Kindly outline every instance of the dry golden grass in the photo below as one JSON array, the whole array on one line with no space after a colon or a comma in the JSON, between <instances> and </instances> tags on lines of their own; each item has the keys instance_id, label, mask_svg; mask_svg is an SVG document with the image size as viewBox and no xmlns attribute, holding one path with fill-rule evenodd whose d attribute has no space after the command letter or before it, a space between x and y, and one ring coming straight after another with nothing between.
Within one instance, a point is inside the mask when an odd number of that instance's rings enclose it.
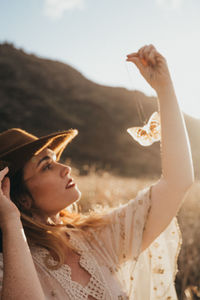
<instances>
[{"instance_id":1,"label":"dry golden grass","mask_svg":"<svg viewBox=\"0 0 200 300\"><path fill-rule=\"evenodd\" d=\"M182 234L183 242L179 258L179 272L177 275L177 288L180 295L180 299L184 299L193 300L200 299L200 240L199 236L200 232L200 181L196 181L193 187L187 197L179 213L178 218Z\"/></svg>"},{"instance_id":2,"label":"dry golden grass","mask_svg":"<svg viewBox=\"0 0 200 300\"><path fill-rule=\"evenodd\" d=\"M176 287L179 300L193 300L200 299L200 273L200 241L199 237L200 227L200 182L196 182L190 191L178 215L179 224L182 233L183 241L182 248L179 257L179 271L176 278ZM85 169L89 174L80 177L78 169L72 168L72 176L77 183L82 193L80 203L82 211L87 211L97 205L104 206L114 207L126 202L130 199L134 198L139 190L155 182L158 178L153 179L145 178L141 179L131 178L116 177L105 171L96 171L95 167L89 168L85 165Z\"/></svg>"},{"instance_id":3,"label":"dry golden grass","mask_svg":"<svg viewBox=\"0 0 200 300\"><path fill-rule=\"evenodd\" d=\"M147 178L139 179L128 178L124 177L114 176L107 172L99 170L100 171L96 171L94 167L89 168L85 166L89 174L85 176L79 176L78 170L74 168L72 170L72 177L75 179L82 194L80 202L81 207L84 212L91 208L93 208L97 205L98 206L106 206L113 207L117 206L121 203L125 203L130 199L134 198L139 190L149 185L154 181Z\"/></svg>"}]
</instances>

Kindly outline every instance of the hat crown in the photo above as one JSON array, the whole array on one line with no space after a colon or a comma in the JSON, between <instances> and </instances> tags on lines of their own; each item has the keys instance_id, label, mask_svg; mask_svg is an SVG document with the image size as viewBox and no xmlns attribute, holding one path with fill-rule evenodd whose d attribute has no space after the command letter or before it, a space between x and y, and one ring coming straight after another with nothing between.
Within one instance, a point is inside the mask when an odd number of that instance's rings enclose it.
<instances>
[{"instance_id":1,"label":"hat crown","mask_svg":"<svg viewBox=\"0 0 200 300\"><path fill-rule=\"evenodd\" d=\"M0 134L0 157L13 150L26 144L34 141L37 140L37 137L19 128L13 128L5 131Z\"/></svg>"}]
</instances>

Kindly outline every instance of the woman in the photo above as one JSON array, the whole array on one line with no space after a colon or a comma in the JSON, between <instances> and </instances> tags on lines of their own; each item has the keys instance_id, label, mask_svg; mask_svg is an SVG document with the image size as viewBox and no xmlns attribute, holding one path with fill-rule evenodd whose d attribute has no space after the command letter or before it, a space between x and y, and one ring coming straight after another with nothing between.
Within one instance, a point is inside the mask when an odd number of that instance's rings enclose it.
<instances>
[{"instance_id":1,"label":"woman","mask_svg":"<svg viewBox=\"0 0 200 300\"><path fill-rule=\"evenodd\" d=\"M0 258L1 266L1 299L38 299L107 299L132 299L136 300L177 299L173 281L176 271L176 261L180 245L179 233L175 217L186 193L192 185L194 180L192 160L188 138L183 117L178 104L166 62L162 55L158 53L154 46L150 45L142 47L138 52L127 55L127 60L135 64L145 79L158 94L161 123L162 149L161 153L162 163L162 176L155 184L139 192L137 196L126 204L106 214L83 216L67 212L64 208L80 199L81 193L70 175L71 168L59 162L60 155L66 146L73 138L77 134L77 130L70 130L38 139L24 131L16 129L9 130L0 134L0 160L6 165L10 165L0 172L1 187L0 198L0 225L3 235L3 254Z\"/></svg>"}]
</instances>

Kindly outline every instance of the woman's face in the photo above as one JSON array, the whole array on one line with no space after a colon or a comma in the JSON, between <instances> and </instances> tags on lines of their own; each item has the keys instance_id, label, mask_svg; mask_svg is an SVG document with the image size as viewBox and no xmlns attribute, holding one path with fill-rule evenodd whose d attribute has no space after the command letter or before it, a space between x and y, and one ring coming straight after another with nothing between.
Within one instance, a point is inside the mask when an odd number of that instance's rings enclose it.
<instances>
[{"instance_id":1,"label":"woman's face","mask_svg":"<svg viewBox=\"0 0 200 300\"><path fill-rule=\"evenodd\" d=\"M71 178L71 167L60 163L56 161L56 157L54 152L47 148L37 155L33 156L26 164L24 168L24 180L34 200L34 206L39 209L41 215L48 216L54 216L60 211L74 202L80 199L81 193L78 188L76 184L71 187L67 187L68 182Z\"/></svg>"}]
</instances>

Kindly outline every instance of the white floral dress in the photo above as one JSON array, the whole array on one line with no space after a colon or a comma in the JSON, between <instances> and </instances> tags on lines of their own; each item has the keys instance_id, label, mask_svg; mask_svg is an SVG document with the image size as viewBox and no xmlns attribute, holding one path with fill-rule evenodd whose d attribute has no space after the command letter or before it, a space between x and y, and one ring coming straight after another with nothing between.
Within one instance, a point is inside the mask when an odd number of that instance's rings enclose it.
<instances>
[{"instance_id":1,"label":"white floral dress","mask_svg":"<svg viewBox=\"0 0 200 300\"><path fill-rule=\"evenodd\" d=\"M77 251L80 255L80 265L91 275L89 283L85 287L71 279L71 270L69 266L65 264L57 270L49 270L44 263L44 259L48 253L46 249L38 247L32 247L31 251L38 275L46 297L46 299L69 300L84 300L92 298L99 300L117 300L121 299L144 300L177 300L177 296L175 291L174 282L177 269L177 258L179 253L181 241L181 236L175 217L167 228L151 245L148 249L141 253L141 247L142 237L148 213L151 207L151 186L140 191L135 198L130 200L128 203L116 208L106 215L105 218L109 218L111 222L99 231L92 229L90 230L91 238L90 242L85 239L81 232L70 232L70 242L76 247ZM3 258L0 254L0 282L3 278ZM52 264L56 263L52 260Z\"/></svg>"}]
</instances>

